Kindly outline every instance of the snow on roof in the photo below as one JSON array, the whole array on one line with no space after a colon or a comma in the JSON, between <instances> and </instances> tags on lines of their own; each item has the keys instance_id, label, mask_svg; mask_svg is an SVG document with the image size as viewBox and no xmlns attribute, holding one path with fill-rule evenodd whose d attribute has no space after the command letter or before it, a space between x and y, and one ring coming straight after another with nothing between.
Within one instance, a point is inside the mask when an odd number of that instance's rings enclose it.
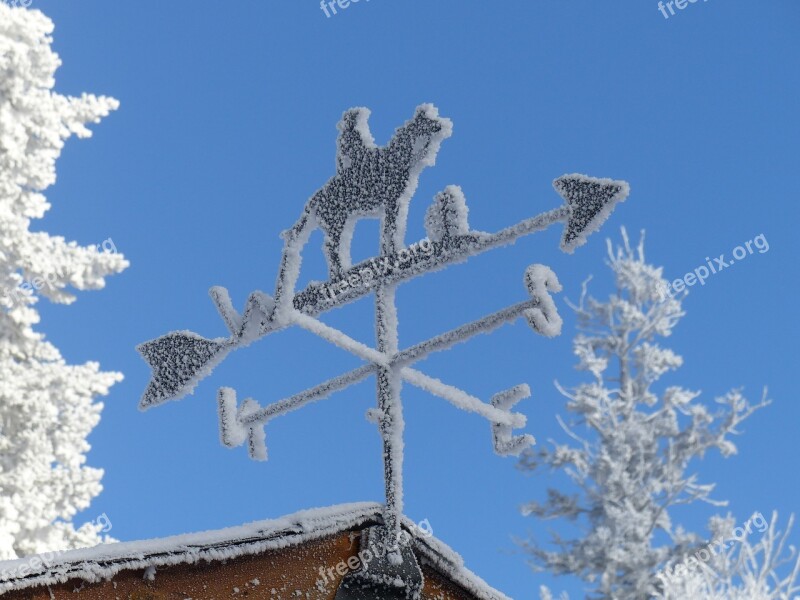
<instances>
[{"instance_id":1,"label":"snow on roof","mask_svg":"<svg viewBox=\"0 0 800 600\"><path fill-rule=\"evenodd\" d=\"M10 591L59 584L76 578L90 583L109 580L122 571L229 559L296 546L332 535L381 523L383 506L376 503L353 503L330 507L305 510L279 519L260 521L236 527L149 540L106 544L49 555L45 554L8 561L0 561L0 594ZM494 589L464 566L462 557L437 539L421 537L413 522L403 517L403 525L411 534L416 554L425 563L481 600L510 600L507 596Z\"/></svg>"}]
</instances>

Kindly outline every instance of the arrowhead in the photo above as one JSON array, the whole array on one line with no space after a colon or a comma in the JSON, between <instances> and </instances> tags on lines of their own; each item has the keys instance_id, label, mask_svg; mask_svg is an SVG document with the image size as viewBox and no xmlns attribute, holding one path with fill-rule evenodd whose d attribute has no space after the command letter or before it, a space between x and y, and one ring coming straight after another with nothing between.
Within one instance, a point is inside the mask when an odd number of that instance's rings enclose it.
<instances>
[{"instance_id":1,"label":"arrowhead","mask_svg":"<svg viewBox=\"0 0 800 600\"><path fill-rule=\"evenodd\" d=\"M566 226L561 243L561 247L564 252L571 253L578 247L584 244L588 235L597 230L609 216L617 202L625 200L630 190L628 182L608 179L600 179L578 174L563 175L552 183L555 189L567 202L569 214Z\"/></svg>"},{"instance_id":2,"label":"arrowhead","mask_svg":"<svg viewBox=\"0 0 800 600\"><path fill-rule=\"evenodd\" d=\"M179 399L191 392L200 380L211 372L233 346L229 340L224 338L209 340L189 331L175 332L140 345L137 350L153 369L153 376L146 389L139 405L140 410L144 410L172 399Z\"/></svg>"}]
</instances>

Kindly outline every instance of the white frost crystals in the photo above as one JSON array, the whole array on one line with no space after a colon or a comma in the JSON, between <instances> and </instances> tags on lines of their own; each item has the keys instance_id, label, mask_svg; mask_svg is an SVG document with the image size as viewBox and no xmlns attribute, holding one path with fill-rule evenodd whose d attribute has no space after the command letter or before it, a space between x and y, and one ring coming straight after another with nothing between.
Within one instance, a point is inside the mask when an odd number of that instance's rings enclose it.
<instances>
[{"instance_id":1,"label":"white frost crystals","mask_svg":"<svg viewBox=\"0 0 800 600\"><path fill-rule=\"evenodd\" d=\"M571 175L561 177L554 181L554 187L567 202L571 212L571 217L563 234L561 246L565 252L571 253L578 247L586 243L587 236L598 229L608 217L618 201L623 201L629 194L629 185L625 182L593 178L582 175Z\"/></svg>"},{"instance_id":2,"label":"white frost crystals","mask_svg":"<svg viewBox=\"0 0 800 600\"><path fill-rule=\"evenodd\" d=\"M555 292L562 292L562 287L555 274L551 269L542 265L532 265L525 271L525 284L530 294L536 303L537 307L525 310L525 315L528 319L529 323L536 331L548 337L555 337L561 334L563 322L548 291Z\"/></svg>"},{"instance_id":3,"label":"white frost crystals","mask_svg":"<svg viewBox=\"0 0 800 600\"><path fill-rule=\"evenodd\" d=\"M726 457L736 453L735 437L740 433L742 422L768 402L750 403L738 389L730 391L711 402L702 401L698 392L664 380L682 365L682 358L663 344L684 315L681 297L662 299L663 271L646 261L643 241L632 247L624 228L621 245L615 248L609 241L607 262L613 276L613 290L606 299L593 299L585 290L575 309L579 328L573 345L579 368L587 377L572 389L558 388L564 394L570 418L558 419L566 440L523 452L521 466L524 470L553 469L568 477L571 483L548 489L546 497L523 506L523 514L560 523L549 542L533 539L521 543L532 557L532 566L557 574L580 577L590 597L635 600L664 596L670 600L753 599L789 598L781 595L712 595L695 593L706 584L715 589L716 574L693 573L690 588L673 576L667 588L656 574L684 561L706 544L703 538L686 530L679 522L681 507L697 502L720 506L712 482L703 481L696 471L696 461L715 450ZM760 549L765 564L773 564L771 551ZM743 576L761 570L750 566L738 572ZM759 576L767 583L772 565ZM751 561L744 546L740 558ZM547 591L540 598L553 598Z\"/></svg>"},{"instance_id":4,"label":"white frost crystals","mask_svg":"<svg viewBox=\"0 0 800 600\"><path fill-rule=\"evenodd\" d=\"M76 366L66 364L59 351L32 328L41 319L34 307L37 300L32 291L18 288L23 281L45 280L50 273L64 274L38 293L54 302L68 304L76 299L65 288L82 290L103 288L106 276L123 270L129 264L122 256L67 242L64 238L30 230L31 220L43 217L50 206L42 192L55 182L55 163L68 137L90 137L86 124L97 122L119 105L115 99L87 94L73 98L54 93L54 74L61 62L51 48L53 23L39 11L0 5L0 138L0 290L7 292L0 297L0 520L0 558L7 559L30 554L94 545L101 541L100 528L88 523L78 527L70 521L101 491L102 470L86 467L87 436L98 422L102 405L93 399L108 392L111 385L123 378L119 373L101 372L96 361ZM15 300L7 293L14 290Z\"/></svg>"},{"instance_id":5,"label":"white frost crystals","mask_svg":"<svg viewBox=\"0 0 800 600\"><path fill-rule=\"evenodd\" d=\"M395 289L406 281L501 246L559 222L567 223L562 248L570 252L608 216L616 202L626 198L629 186L624 182L567 174L553 183L567 204L492 234L469 229L467 199L459 186L450 185L434 199L425 216L426 239L407 245L405 237L409 205L424 167L433 165L442 142L451 135L452 125L433 105L423 104L384 146L376 146L368 127L369 110L360 107L346 111L340 123L335 175L309 199L297 223L283 234L284 246L274 296L256 290L247 300L243 314L238 313L224 287L211 288L211 296L232 337L210 341L190 332L175 332L141 345L138 349L153 368L153 376L140 403L142 410L185 395L230 351L284 328L298 326L363 360L362 366L294 395L262 407L251 398L237 406L236 391L223 387L218 396L221 441L229 448L248 443L251 459L267 460L264 427L271 420L373 376L377 383L377 404L366 417L377 426L383 442L386 504L384 523L388 539L396 539L403 508L403 411L400 390L405 381L489 421L494 449L499 455L517 455L534 442L532 435L513 435L513 430L526 426L525 416L511 411L516 402L531 395L525 384L497 393L489 403L418 370L414 364L435 353L524 317L534 331L549 338L560 334L561 320L550 294L562 290L554 271L543 265L533 265L526 270L523 281L528 299L408 348L400 349ZM318 315L374 292L377 340L374 349L323 323ZM323 249L331 280L296 291L303 251L313 229L320 228L326 237ZM380 218L380 255L352 266L350 251L354 223L361 218ZM388 559L399 561L402 549L395 550Z\"/></svg>"}]
</instances>

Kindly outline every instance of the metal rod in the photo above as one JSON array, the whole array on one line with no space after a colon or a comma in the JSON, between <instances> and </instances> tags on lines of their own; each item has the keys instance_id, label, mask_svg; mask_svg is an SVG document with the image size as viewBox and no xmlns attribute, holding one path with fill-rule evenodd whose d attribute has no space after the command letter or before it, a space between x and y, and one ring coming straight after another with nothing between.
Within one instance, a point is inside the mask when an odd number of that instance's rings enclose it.
<instances>
[{"instance_id":1,"label":"metal rod","mask_svg":"<svg viewBox=\"0 0 800 600\"><path fill-rule=\"evenodd\" d=\"M386 536L385 543L387 548L394 552L400 536L401 518L403 511L403 441L404 421L401 394L402 381L399 375L399 366L377 367L377 387L379 418L379 428L383 444L384 473L385 477L385 501L384 520ZM393 284L380 284L376 291L376 332L378 351L384 354L393 355L398 352L398 325L395 298L397 287Z\"/></svg>"},{"instance_id":2,"label":"metal rod","mask_svg":"<svg viewBox=\"0 0 800 600\"><path fill-rule=\"evenodd\" d=\"M389 366L389 358L380 352L358 341L314 318L293 309L291 316L293 323L331 343L359 357L366 361L383 366Z\"/></svg>"},{"instance_id":3,"label":"metal rod","mask_svg":"<svg viewBox=\"0 0 800 600\"><path fill-rule=\"evenodd\" d=\"M529 300L492 314L476 322L462 326L396 353L391 360L391 364L400 369L426 357L431 353L447 349L454 341L460 342L480 333L489 333L506 323L515 320L526 310L539 304L534 300ZM242 425L251 425L265 423L274 418L297 409L311 402L325 398L334 393L361 381L378 370L378 365L369 364L326 381L313 388L271 404L243 419ZM361 356L368 361L375 356L369 355Z\"/></svg>"},{"instance_id":4,"label":"metal rod","mask_svg":"<svg viewBox=\"0 0 800 600\"><path fill-rule=\"evenodd\" d=\"M300 408L308 403L325 398L337 391L341 390L365 379L376 371L376 365L368 364L337 377L328 380L319 385L267 406L250 415L242 420L242 425L249 426L261 423L265 423L274 418Z\"/></svg>"},{"instance_id":5,"label":"metal rod","mask_svg":"<svg viewBox=\"0 0 800 600\"><path fill-rule=\"evenodd\" d=\"M490 333L506 323L514 321L527 309L534 308L539 304L537 300L527 300L487 316L479 320L457 328L411 347L397 354L392 361L395 365L406 366L424 358L432 353L446 349L455 343L461 343L474 336L483 333Z\"/></svg>"},{"instance_id":6,"label":"metal rod","mask_svg":"<svg viewBox=\"0 0 800 600\"><path fill-rule=\"evenodd\" d=\"M434 378L430 377L419 371L411 368L406 367L400 370L402 378L421 389L446 400L455 406L463 410L477 413L492 423L517 428L525 427L526 419L524 415L497 408L455 387Z\"/></svg>"},{"instance_id":7,"label":"metal rod","mask_svg":"<svg viewBox=\"0 0 800 600\"><path fill-rule=\"evenodd\" d=\"M293 297L294 307L308 315L317 315L331 308L341 306L369 294L381 284L401 283L423 273L440 270L453 263L463 262L474 255L513 243L521 237L544 229L567 218L569 214L569 207L563 206L522 221L492 234L480 232L474 232L449 238L440 242L431 242L432 250L429 254L407 252L409 248L422 246L422 240L390 255L369 259L355 265L342 274L338 280L325 283L312 283ZM376 264L385 272L375 277ZM360 273L371 273L369 280L365 282ZM351 279L360 283L350 284ZM333 293L339 286L344 288ZM411 256L400 255L405 252Z\"/></svg>"}]
</instances>

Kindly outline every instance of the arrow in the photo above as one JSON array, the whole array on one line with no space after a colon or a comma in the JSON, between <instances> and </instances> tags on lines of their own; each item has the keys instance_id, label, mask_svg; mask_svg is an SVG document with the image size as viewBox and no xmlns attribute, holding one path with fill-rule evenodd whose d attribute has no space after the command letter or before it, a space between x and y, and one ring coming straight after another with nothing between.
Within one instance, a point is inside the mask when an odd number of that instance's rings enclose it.
<instances>
[{"instance_id":1,"label":"arrow","mask_svg":"<svg viewBox=\"0 0 800 600\"><path fill-rule=\"evenodd\" d=\"M494 451L500 455L517 455L535 442L530 435L512 436L512 430L526 426L525 415L510 412L519 400L530 396L528 385L520 385L495 395L489 404L461 390L410 367L414 363L476 335L489 333L523 315L534 330L548 337L560 334L561 321L550 293L562 290L556 274L547 266L535 264L526 269L524 283L532 299L517 304L390 355L373 350L339 331L332 337L333 330L312 317L293 311L296 324L365 360L368 364L262 408L254 399L247 399L237 406L235 390L228 388L221 388L218 395L220 434L222 444L232 449L247 442L251 459L267 460L265 426L273 419L325 398L378 373L381 368L394 370L405 381L451 403L460 409L480 415L491 423ZM381 409L370 409L367 419L378 424L382 416Z\"/></svg>"},{"instance_id":2,"label":"arrow","mask_svg":"<svg viewBox=\"0 0 800 600\"><path fill-rule=\"evenodd\" d=\"M172 398L179 398L191 392L200 380L210 373L217 364L222 361L229 351L234 347L231 341L223 338L208 340L190 331L183 331L172 333L152 341L146 342L137 347L138 351L153 369L153 376L147 387L140 403L140 409L144 409Z\"/></svg>"},{"instance_id":3,"label":"arrow","mask_svg":"<svg viewBox=\"0 0 800 600\"><path fill-rule=\"evenodd\" d=\"M586 243L588 235L600 228L612 211L617 202L623 201L629 195L629 186L627 182L593 178L578 174L561 176L553 182L554 189L567 201L568 213L567 224L562 239L561 246L562 250L570 254L578 247Z\"/></svg>"},{"instance_id":4,"label":"arrow","mask_svg":"<svg viewBox=\"0 0 800 600\"><path fill-rule=\"evenodd\" d=\"M439 270L486 251L513 243L519 238L544 229L557 222L566 222L561 244L562 250L570 254L603 224L619 201L623 201L629 193L628 182L571 174L558 177L552 185L567 203L563 206L528 219L492 234L474 231L445 236L439 241L424 239L387 256L382 256L363 261L347 270L340 279L324 283L312 283L291 298L294 309L306 315L313 316L358 299L374 291L376 286L404 282L418 275ZM234 310L225 288L213 287L210 293L231 334L230 338L209 340L189 331L175 332L140 345L137 349L154 371L139 406L143 410L170 400L177 400L192 392L196 385L232 350L295 323L275 319L273 298L262 292L254 292L248 300L244 316ZM536 312L526 314L530 323L543 333L549 328Z\"/></svg>"},{"instance_id":5,"label":"arrow","mask_svg":"<svg viewBox=\"0 0 800 600\"><path fill-rule=\"evenodd\" d=\"M312 283L293 297L294 308L307 314L316 315L335 306L341 306L364 296L372 291L378 283L401 283L418 275L442 269L451 264L462 262L477 254L513 243L519 238L545 229L556 222L566 222L561 244L561 250L570 253L586 242L588 235L597 230L609 216L618 202L625 200L629 193L629 184L624 181L594 178L579 174L563 175L553 182L553 186L566 202L564 206L533 217L492 234L473 231L458 235L449 236L440 241L421 240L389 256L365 260L346 271L341 278L327 283ZM376 278L376 268L382 273ZM366 272L373 273L369 278L365 277Z\"/></svg>"}]
</instances>

